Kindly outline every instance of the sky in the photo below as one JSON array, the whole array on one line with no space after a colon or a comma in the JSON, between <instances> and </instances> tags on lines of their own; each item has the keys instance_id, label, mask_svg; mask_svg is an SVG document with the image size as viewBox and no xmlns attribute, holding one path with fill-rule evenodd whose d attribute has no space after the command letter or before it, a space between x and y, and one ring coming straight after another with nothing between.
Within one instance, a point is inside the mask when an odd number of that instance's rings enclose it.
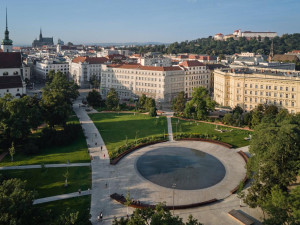
<instances>
[{"instance_id":1,"label":"sky","mask_svg":"<svg viewBox=\"0 0 300 225\"><path fill-rule=\"evenodd\" d=\"M5 7L8 7L8 25L11 37L15 45L30 45L34 39L38 37L41 26L44 37L53 37L56 44L59 37L66 43L70 41L76 44L94 43L129 42L156 42L171 43L177 41L193 40L198 38L212 36L218 33L229 34L237 29L255 31L274 31L281 35L287 33L300 33L300 0L0 0L0 39L4 38L5 22Z\"/></svg>"}]
</instances>

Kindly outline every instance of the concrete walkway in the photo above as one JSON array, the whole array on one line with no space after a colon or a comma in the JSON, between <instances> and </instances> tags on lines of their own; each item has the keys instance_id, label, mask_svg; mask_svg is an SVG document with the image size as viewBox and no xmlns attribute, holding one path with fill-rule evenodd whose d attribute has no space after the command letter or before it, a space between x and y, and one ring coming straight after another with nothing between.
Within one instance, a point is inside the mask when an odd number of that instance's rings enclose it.
<instances>
[{"instance_id":1,"label":"concrete walkway","mask_svg":"<svg viewBox=\"0 0 300 225\"><path fill-rule=\"evenodd\" d=\"M91 166L91 163L72 163L68 164L44 164L45 168L53 168L70 167L74 167ZM14 166L0 167L0 170L13 170L30 169L38 169L42 168L42 165L23 165L21 166Z\"/></svg>"},{"instance_id":2,"label":"concrete walkway","mask_svg":"<svg viewBox=\"0 0 300 225\"><path fill-rule=\"evenodd\" d=\"M34 206L36 204L40 204L54 201L67 199L77 197L88 195L92 194L91 193L90 189L85 191L81 191L80 195L78 192L71 193L60 195L48 197L37 199L33 201Z\"/></svg>"},{"instance_id":3,"label":"concrete walkway","mask_svg":"<svg viewBox=\"0 0 300 225\"><path fill-rule=\"evenodd\" d=\"M92 186L91 207L90 211L91 217L91 222L94 224L98 224L97 217L102 210L104 218L102 224L111 224L113 217L109 218L107 216L112 210L112 201L110 198L110 179L112 172L112 167L110 163L109 155L103 140L98 130L86 111L85 108L79 107L79 104L81 104L81 100L79 98L73 105L74 111L78 117L84 132L88 146L89 152L92 159L91 163L92 173ZM81 93L81 97L84 95Z\"/></svg>"},{"instance_id":4,"label":"concrete walkway","mask_svg":"<svg viewBox=\"0 0 300 225\"><path fill-rule=\"evenodd\" d=\"M169 115L167 118L168 130L168 134L169 140L170 142L174 141L173 136L172 125L171 121L171 117Z\"/></svg>"}]
</instances>

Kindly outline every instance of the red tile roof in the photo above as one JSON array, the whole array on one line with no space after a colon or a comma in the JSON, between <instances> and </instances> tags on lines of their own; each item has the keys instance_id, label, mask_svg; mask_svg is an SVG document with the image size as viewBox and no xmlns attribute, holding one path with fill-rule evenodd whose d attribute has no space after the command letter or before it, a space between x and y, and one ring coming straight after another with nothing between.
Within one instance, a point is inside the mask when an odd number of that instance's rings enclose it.
<instances>
[{"instance_id":1,"label":"red tile roof","mask_svg":"<svg viewBox=\"0 0 300 225\"><path fill-rule=\"evenodd\" d=\"M192 67L205 66L204 64L196 60L189 60L191 61L186 61L181 63L180 66L187 67Z\"/></svg>"},{"instance_id":2,"label":"red tile roof","mask_svg":"<svg viewBox=\"0 0 300 225\"><path fill-rule=\"evenodd\" d=\"M102 64L108 61L108 59L104 57L77 57L73 59L72 62L77 63L81 63L79 62L83 63L86 62L90 64Z\"/></svg>"},{"instance_id":3,"label":"red tile roof","mask_svg":"<svg viewBox=\"0 0 300 225\"><path fill-rule=\"evenodd\" d=\"M22 88L23 86L21 78L21 76L17 75L19 76L0 76L0 89L4 89L17 88Z\"/></svg>"},{"instance_id":4,"label":"red tile roof","mask_svg":"<svg viewBox=\"0 0 300 225\"><path fill-rule=\"evenodd\" d=\"M20 68L22 67L22 63L21 54L20 52L1 52L0 55L0 68Z\"/></svg>"},{"instance_id":5,"label":"red tile roof","mask_svg":"<svg viewBox=\"0 0 300 225\"><path fill-rule=\"evenodd\" d=\"M181 68L177 66L165 67L147 66L143 66L139 64L111 64L107 66L113 68L130 69L142 70L159 71L177 71L182 70Z\"/></svg>"}]
</instances>

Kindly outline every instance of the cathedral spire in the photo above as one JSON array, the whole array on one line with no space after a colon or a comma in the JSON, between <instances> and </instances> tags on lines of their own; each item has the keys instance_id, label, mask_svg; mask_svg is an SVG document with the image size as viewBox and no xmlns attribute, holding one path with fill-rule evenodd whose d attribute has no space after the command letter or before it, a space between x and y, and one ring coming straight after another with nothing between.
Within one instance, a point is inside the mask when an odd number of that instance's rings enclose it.
<instances>
[{"instance_id":1,"label":"cathedral spire","mask_svg":"<svg viewBox=\"0 0 300 225\"><path fill-rule=\"evenodd\" d=\"M7 14L7 7L6 9L6 22L5 37L2 41L1 46L2 50L5 52L11 52L12 50L12 44L13 44L12 40L9 39L8 23Z\"/></svg>"},{"instance_id":2,"label":"cathedral spire","mask_svg":"<svg viewBox=\"0 0 300 225\"><path fill-rule=\"evenodd\" d=\"M42 28L40 28L40 33L39 38L41 42L42 39Z\"/></svg>"}]
</instances>

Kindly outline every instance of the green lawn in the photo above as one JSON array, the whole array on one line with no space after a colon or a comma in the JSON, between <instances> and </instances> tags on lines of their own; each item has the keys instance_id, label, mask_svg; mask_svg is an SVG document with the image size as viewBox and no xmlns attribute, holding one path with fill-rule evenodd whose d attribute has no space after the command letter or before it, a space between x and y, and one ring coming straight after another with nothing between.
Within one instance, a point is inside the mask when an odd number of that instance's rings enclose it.
<instances>
[{"instance_id":1,"label":"green lawn","mask_svg":"<svg viewBox=\"0 0 300 225\"><path fill-rule=\"evenodd\" d=\"M35 205L35 207L39 208L43 210L51 210L50 218L48 219L47 220L48 224L53 224L53 221L57 219L66 209L70 209L73 213L74 212L78 211L79 213L78 220L83 223L80 224L90 225L89 217L91 201L91 196L80 196L82 197L78 197L64 200L55 201L47 203Z\"/></svg>"},{"instance_id":2,"label":"green lawn","mask_svg":"<svg viewBox=\"0 0 300 225\"><path fill-rule=\"evenodd\" d=\"M5 178L18 178L23 180L27 180L27 184L30 190L36 190L38 193L38 198L46 197L68 193L77 192L80 188L82 190L86 190L91 187L91 171L90 167L69 167L68 170L69 174L67 187L64 186L65 182L64 174L65 174L68 168L52 168L36 169L14 170L0 171L0 174L3 174Z\"/></svg>"},{"instance_id":3,"label":"green lawn","mask_svg":"<svg viewBox=\"0 0 300 225\"><path fill-rule=\"evenodd\" d=\"M129 142L134 141L136 137L139 138L149 137L157 135L163 135L168 133L167 126L167 122L166 117L154 118L147 115L136 113L136 115L129 113L119 113L98 113L94 114L89 114L90 118L93 120L101 135L105 143L107 148L110 153L115 151L117 147L121 146L126 144L126 136Z\"/></svg>"},{"instance_id":4,"label":"green lawn","mask_svg":"<svg viewBox=\"0 0 300 225\"><path fill-rule=\"evenodd\" d=\"M229 132L225 132L221 133L215 130L216 129L216 125L199 122L196 123L179 119L179 124L177 126L177 132L180 133L198 133L203 134L214 135L218 137L220 137L220 141L227 143L233 146L234 147L241 147L249 145L249 141L244 140L245 137L248 137L251 132L251 131L242 130L238 129L231 128L218 125L218 129L227 130ZM178 120L178 119L172 118L172 127L174 136L175 138L176 132L176 124Z\"/></svg>"},{"instance_id":5,"label":"green lawn","mask_svg":"<svg viewBox=\"0 0 300 225\"><path fill-rule=\"evenodd\" d=\"M8 154L0 163L0 167L5 166L28 165L33 164L62 163L66 163L68 159L70 163L79 162L89 162L90 160L89 155L87 151L87 146L85 138L83 132L81 132L78 138L68 145L56 147L47 147L41 150L41 153L33 155L27 155L20 153L16 153L14 156L14 162L12 162L10 157ZM78 118L74 115L69 117L69 122L75 123L79 124Z\"/></svg>"}]
</instances>

